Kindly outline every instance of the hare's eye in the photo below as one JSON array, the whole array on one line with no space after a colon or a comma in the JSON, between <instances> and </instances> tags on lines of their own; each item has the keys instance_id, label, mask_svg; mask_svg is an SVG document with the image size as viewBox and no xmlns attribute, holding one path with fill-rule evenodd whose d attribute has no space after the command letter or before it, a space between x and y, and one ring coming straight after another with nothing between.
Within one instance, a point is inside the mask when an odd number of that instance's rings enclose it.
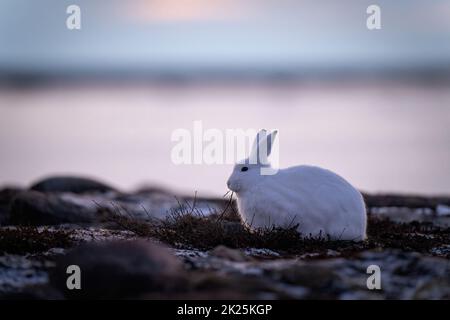
<instances>
[{"instance_id":1,"label":"hare's eye","mask_svg":"<svg viewBox=\"0 0 450 320\"><path fill-rule=\"evenodd\" d=\"M243 172L247 171L248 169L248 167L242 167L241 170Z\"/></svg>"}]
</instances>

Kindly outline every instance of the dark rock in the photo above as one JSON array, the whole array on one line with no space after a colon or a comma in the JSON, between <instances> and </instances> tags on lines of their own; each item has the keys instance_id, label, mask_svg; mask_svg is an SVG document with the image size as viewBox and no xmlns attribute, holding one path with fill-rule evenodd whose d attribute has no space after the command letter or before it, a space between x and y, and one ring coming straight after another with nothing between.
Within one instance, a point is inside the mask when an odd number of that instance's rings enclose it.
<instances>
[{"instance_id":1,"label":"dark rock","mask_svg":"<svg viewBox=\"0 0 450 320\"><path fill-rule=\"evenodd\" d=\"M139 188L134 192L133 193L137 195L142 195L146 196L156 194L163 194L173 196L173 191L170 190L166 188L156 185L147 185Z\"/></svg>"},{"instance_id":2,"label":"dark rock","mask_svg":"<svg viewBox=\"0 0 450 320\"><path fill-rule=\"evenodd\" d=\"M277 272L277 277L279 277L281 281L286 282L290 284L295 284L300 285L311 288L320 289L325 288L330 285L332 281L336 278L336 275L332 268L323 266L319 264L306 265L298 263L300 264L291 264L284 268L280 268Z\"/></svg>"},{"instance_id":3,"label":"dark rock","mask_svg":"<svg viewBox=\"0 0 450 320\"><path fill-rule=\"evenodd\" d=\"M66 223L89 223L97 221L99 217L95 208L80 205L62 198L55 194L47 194L35 191L25 191L18 194L11 203L10 214L10 221L12 224L25 225L52 225Z\"/></svg>"},{"instance_id":4,"label":"dark rock","mask_svg":"<svg viewBox=\"0 0 450 320\"><path fill-rule=\"evenodd\" d=\"M104 192L112 191L115 189L103 183L87 178L64 176L59 177L50 177L33 184L29 189L42 192L65 192L78 193L99 192L103 193Z\"/></svg>"},{"instance_id":5,"label":"dark rock","mask_svg":"<svg viewBox=\"0 0 450 320\"><path fill-rule=\"evenodd\" d=\"M363 193L363 195L365 202L368 207L397 207L420 208L429 208L434 210L437 205L441 204L446 205L450 205L450 197L428 197L409 195L383 194L378 194L372 195Z\"/></svg>"},{"instance_id":6,"label":"dark rock","mask_svg":"<svg viewBox=\"0 0 450 320\"><path fill-rule=\"evenodd\" d=\"M109 242L83 245L69 253L58 261L55 269L50 276L51 283L69 298L96 299L117 299L138 298L147 293L155 292L164 293L181 290L185 283L184 273L181 262L164 247L148 241L140 240L141 241ZM68 275L66 271L69 265L76 265L80 267L81 273L81 290L68 290L66 284Z\"/></svg>"},{"instance_id":7,"label":"dark rock","mask_svg":"<svg viewBox=\"0 0 450 320\"><path fill-rule=\"evenodd\" d=\"M0 225L5 225L9 223L10 217L10 205L15 196L23 190L16 188L5 188L1 190L0 191Z\"/></svg>"},{"instance_id":8,"label":"dark rock","mask_svg":"<svg viewBox=\"0 0 450 320\"><path fill-rule=\"evenodd\" d=\"M192 289L187 295L185 294L175 298L186 299L218 299L225 300L248 299L268 299L277 297L272 293L277 290L274 287L274 283L263 277L251 277L235 274L231 274L204 272L198 272L196 277L194 279Z\"/></svg>"}]
</instances>

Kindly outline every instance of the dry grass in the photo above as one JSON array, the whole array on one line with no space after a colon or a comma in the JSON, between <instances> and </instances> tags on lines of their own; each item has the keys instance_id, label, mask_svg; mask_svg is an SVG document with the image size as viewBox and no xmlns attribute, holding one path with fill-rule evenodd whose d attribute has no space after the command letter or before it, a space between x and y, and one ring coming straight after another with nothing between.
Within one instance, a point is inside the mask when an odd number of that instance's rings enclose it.
<instances>
[{"instance_id":1,"label":"dry grass","mask_svg":"<svg viewBox=\"0 0 450 320\"><path fill-rule=\"evenodd\" d=\"M111 215L111 219L124 229L134 232L137 236L155 238L170 245L181 248L196 248L204 250L209 250L219 245L223 245L233 248L266 248L289 254L317 253L319 257L331 249L339 252L345 256L350 256L357 252L368 249L381 248L392 248L427 253L433 248L450 243L450 228L444 229L425 223L397 223L387 220L369 217L368 230L368 238L365 242L342 241L331 241L325 237L309 237L303 238L296 230L296 225L286 229L278 228L270 228L251 231L240 223L234 211L230 210L206 216L189 206L181 205L179 209L175 210L165 219L156 223L150 223L132 219L129 215L119 211Z\"/></svg>"}]
</instances>

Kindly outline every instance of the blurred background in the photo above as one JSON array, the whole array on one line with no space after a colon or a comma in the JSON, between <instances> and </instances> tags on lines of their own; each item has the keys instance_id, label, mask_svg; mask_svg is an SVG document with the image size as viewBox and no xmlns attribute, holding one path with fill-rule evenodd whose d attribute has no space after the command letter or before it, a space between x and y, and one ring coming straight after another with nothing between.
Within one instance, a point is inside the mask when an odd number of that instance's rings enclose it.
<instances>
[{"instance_id":1,"label":"blurred background","mask_svg":"<svg viewBox=\"0 0 450 320\"><path fill-rule=\"evenodd\" d=\"M203 0L96 0L50 1L0 0L0 185L26 185L47 175L70 174L96 177L127 191L144 184L163 185L192 195L196 190L202 195L224 195L231 165L175 165L171 162L172 132L180 127L192 130L194 120L202 120L204 128L279 128L280 165L313 164L331 169L342 175L363 191L438 194L450 194L450 1L395 1ZM66 7L74 3L81 7L81 30L69 30L66 26ZM367 7L372 4L380 5L382 29L370 31L366 28Z\"/></svg>"}]
</instances>

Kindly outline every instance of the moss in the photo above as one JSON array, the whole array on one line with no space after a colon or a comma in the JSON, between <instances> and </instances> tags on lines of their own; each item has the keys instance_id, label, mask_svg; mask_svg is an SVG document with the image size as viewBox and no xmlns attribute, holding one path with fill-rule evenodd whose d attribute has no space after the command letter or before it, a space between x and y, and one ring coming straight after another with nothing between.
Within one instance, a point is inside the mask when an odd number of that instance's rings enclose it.
<instances>
[{"instance_id":1,"label":"moss","mask_svg":"<svg viewBox=\"0 0 450 320\"><path fill-rule=\"evenodd\" d=\"M0 229L0 253L19 254L36 253L43 252L55 247L64 248L70 247L73 243L71 236L71 232L60 230L39 229L35 227L20 227L16 228L4 228Z\"/></svg>"}]
</instances>

